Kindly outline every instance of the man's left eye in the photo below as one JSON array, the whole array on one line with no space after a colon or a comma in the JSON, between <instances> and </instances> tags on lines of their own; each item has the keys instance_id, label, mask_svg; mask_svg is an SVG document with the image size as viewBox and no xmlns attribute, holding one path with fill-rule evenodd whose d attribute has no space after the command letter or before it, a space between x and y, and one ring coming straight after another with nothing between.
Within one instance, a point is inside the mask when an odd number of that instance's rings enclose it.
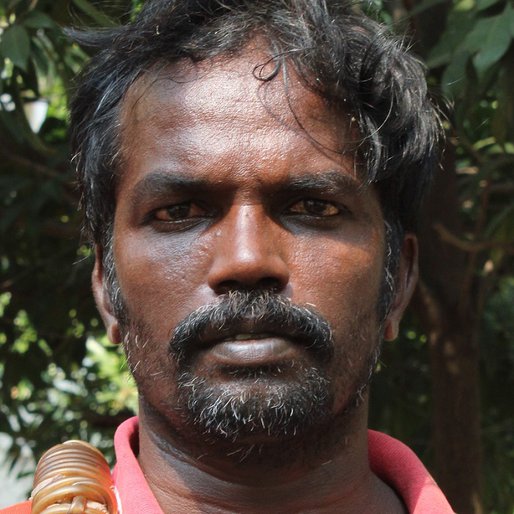
<instances>
[{"instance_id":1,"label":"man's left eye","mask_svg":"<svg viewBox=\"0 0 514 514\"><path fill-rule=\"evenodd\" d=\"M186 202L174 205L173 205L158 209L154 213L154 219L158 221L169 222L178 222L194 218L199 218L204 217L208 214L206 210L194 202Z\"/></svg>"},{"instance_id":2,"label":"man's left eye","mask_svg":"<svg viewBox=\"0 0 514 514\"><path fill-rule=\"evenodd\" d=\"M297 202L290 206L288 210L288 214L296 214L320 217L328 217L335 216L341 213L342 209L333 203L328 201L316 199L305 199Z\"/></svg>"}]
</instances>

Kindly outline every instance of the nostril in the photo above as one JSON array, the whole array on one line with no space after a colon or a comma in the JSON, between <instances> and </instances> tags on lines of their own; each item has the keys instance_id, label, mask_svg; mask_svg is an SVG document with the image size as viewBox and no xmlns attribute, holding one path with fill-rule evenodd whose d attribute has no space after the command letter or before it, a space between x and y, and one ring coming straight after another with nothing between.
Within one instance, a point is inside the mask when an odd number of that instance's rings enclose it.
<instances>
[{"instance_id":1,"label":"nostril","mask_svg":"<svg viewBox=\"0 0 514 514\"><path fill-rule=\"evenodd\" d=\"M259 289L268 290L277 292L281 290L284 286L284 285L280 283L279 279L272 277L265 277L261 279L258 282L256 287Z\"/></svg>"},{"instance_id":2,"label":"nostril","mask_svg":"<svg viewBox=\"0 0 514 514\"><path fill-rule=\"evenodd\" d=\"M275 292L280 292L286 285L281 283L279 279L271 277L265 277L252 284L236 280L227 280L220 283L216 289L217 294L226 294L232 291L238 291L263 290Z\"/></svg>"},{"instance_id":3,"label":"nostril","mask_svg":"<svg viewBox=\"0 0 514 514\"><path fill-rule=\"evenodd\" d=\"M219 294L226 294L232 291L245 289L244 288L242 284L235 280L227 280L218 284L216 288L216 293Z\"/></svg>"}]
</instances>

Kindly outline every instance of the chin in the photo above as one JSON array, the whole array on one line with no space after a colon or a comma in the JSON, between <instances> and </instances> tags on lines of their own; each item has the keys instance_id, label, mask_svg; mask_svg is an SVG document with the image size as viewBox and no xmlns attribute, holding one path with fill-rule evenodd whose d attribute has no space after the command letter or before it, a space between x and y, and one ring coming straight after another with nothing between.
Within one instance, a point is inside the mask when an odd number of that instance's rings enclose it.
<instances>
[{"instance_id":1,"label":"chin","mask_svg":"<svg viewBox=\"0 0 514 514\"><path fill-rule=\"evenodd\" d=\"M293 378L290 373L282 373L276 370L250 369L233 371L229 380L215 381L185 371L179 378L180 402L190 425L209 438L222 439L229 441L279 440L293 438L311 430L318 425L323 425L332 414L333 396L330 383L318 369L313 367L297 370Z\"/></svg>"}]
</instances>

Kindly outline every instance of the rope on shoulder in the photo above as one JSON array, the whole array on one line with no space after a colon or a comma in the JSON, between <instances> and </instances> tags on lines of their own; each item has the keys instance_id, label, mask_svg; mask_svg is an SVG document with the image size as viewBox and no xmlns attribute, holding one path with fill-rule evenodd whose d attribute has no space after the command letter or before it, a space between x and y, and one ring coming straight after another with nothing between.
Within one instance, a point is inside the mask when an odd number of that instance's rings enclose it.
<instances>
[{"instance_id":1,"label":"rope on shoulder","mask_svg":"<svg viewBox=\"0 0 514 514\"><path fill-rule=\"evenodd\" d=\"M56 445L43 454L36 469L32 494L32 514L120 514L116 497L115 488L108 465L102 453L90 444L82 441L71 440L62 444Z\"/></svg>"}]
</instances>

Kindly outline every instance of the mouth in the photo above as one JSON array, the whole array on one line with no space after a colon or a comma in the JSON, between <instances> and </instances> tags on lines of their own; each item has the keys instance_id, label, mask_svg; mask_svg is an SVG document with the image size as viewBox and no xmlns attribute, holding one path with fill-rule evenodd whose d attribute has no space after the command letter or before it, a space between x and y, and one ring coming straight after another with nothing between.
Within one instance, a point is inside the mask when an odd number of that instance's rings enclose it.
<instances>
[{"instance_id":1,"label":"mouth","mask_svg":"<svg viewBox=\"0 0 514 514\"><path fill-rule=\"evenodd\" d=\"M269 333L239 333L232 336L226 337L212 346L209 352L211 358L215 359L219 364L230 367L252 367L275 366L291 361L299 357L303 349L301 345L289 338Z\"/></svg>"},{"instance_id":2,"label":"mouth","mask_svg":"<svg viewBox=\"0 0 514 514\"><path fill-rule=\"evenodd\" d=\"M236 334L232 337L229 336L222 341L220 342L231 341L241 341L258 340L267 338L272 337L271 333L254 334L256 333L238 333L240 334Z\"/></svg>"},{"instance_id":3,"label":"mouth","mask_svg":"<svg viewBox=\"0 0 514 514\"><path fill-rule=\"evenodd\" d=\"M254 367L268 367L277 366L301 358L305 358L305 350L306 346L295 334L269 326L265 327L254 324L243 323L236 327L222 329L216 334L212 333L204 334L201 340L203 358L213 364L231 368Z\"/></svg>"}]
</instances>

